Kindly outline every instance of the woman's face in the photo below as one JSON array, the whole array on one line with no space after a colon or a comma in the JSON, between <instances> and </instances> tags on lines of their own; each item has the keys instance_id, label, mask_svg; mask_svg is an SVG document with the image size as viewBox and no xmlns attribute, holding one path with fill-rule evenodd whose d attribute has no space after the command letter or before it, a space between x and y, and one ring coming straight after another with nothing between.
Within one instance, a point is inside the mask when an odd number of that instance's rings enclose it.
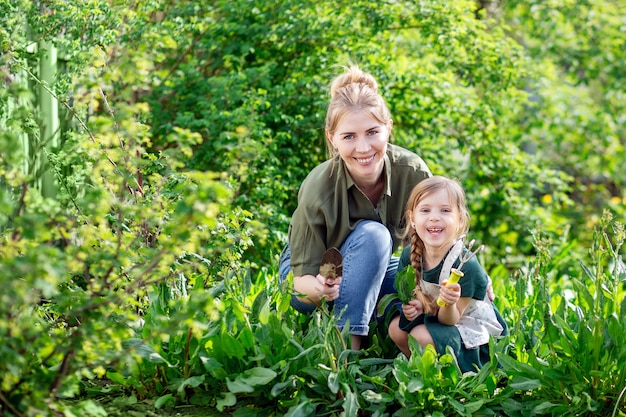
<instances>
[{"instance_id":1,"label":"woman's face","mask_svg":"<svg viewBox=\"0 0 626 417\"><path fill-rule=\"evenodd\" d=\"M391 120L386 124L382 124L364 111L355 111L346 115L338 125L334 134L326 133L328 138L345 163L350 174L355 182L360 186L374 185L381 176L384 166L384 159L392 124Z\"/></svg>"}]
</instances>

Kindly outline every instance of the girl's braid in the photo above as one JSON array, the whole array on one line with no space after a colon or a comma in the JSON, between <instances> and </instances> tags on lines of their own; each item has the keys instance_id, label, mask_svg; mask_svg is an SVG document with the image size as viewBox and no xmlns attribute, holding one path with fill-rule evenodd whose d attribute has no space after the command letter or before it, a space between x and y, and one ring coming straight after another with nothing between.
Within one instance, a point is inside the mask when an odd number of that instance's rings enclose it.
<instances>
[{"instance_id":1,"label":"girl's braid","mask_svg":"<svg viewBox=\"0 0 626 417\"><path fill-rule=\"evenodd\" d=\"M415 271L416 276L415 279L415 289L414 294L417 300L421 301L425 313L433 315L436 314L438 307L433 297L424 293L421 288L422 272L422 262L424 247L423 241L418 236L416 230L411 230L411 263Z\"/></svg>"}]
</instances>

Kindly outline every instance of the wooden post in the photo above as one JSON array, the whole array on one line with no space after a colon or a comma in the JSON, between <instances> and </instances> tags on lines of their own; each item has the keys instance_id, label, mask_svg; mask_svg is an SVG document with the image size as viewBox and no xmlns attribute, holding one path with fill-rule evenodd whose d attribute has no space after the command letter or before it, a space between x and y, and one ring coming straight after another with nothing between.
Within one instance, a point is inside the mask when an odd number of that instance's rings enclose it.
<instances>
[{"instance_id":1,"label":"wooden post","mask_svg":"<svg viewBox=\"0 0 626 417\"><path fill-rule=\"evenodd\" d=\"M50 168L47 156L49 152L55 152L60 143L60 127L58 105L58 100L43 87L51 88L55 80L57 69L57 49L51 42L40 42L38 51L42 52L40 59L40 79L43 84L40 88L39 95L39 111L41 116L40 137L40 142L41 146L36 157L38 168L34 171L40 174L38 184L41 192L44 197L55 198L57 189L55 174Z\"/></svg>"}]
</instances>

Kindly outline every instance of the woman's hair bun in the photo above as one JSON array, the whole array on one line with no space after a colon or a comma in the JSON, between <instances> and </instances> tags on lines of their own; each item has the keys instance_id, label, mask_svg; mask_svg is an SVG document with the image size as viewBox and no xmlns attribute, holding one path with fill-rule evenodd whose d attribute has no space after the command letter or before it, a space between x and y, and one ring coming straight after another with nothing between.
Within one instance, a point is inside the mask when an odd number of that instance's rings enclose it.
<instances>
[{"instance_id":1,"label":"woman's hair bun","mask_svg":"<svg viewBox=\"0 0 626 417\"><path fill-rule=\"evenodd\" d=\"M336 96L337 91L352 84L359 84L367 86L375 93L377 93L378 87L378 83L371 74L363 72L357 65L351 65L350 67L346 67L346 72L343 74L335 78L331 85L330 92L332 97Z\"/></svg>"}]
</instances>

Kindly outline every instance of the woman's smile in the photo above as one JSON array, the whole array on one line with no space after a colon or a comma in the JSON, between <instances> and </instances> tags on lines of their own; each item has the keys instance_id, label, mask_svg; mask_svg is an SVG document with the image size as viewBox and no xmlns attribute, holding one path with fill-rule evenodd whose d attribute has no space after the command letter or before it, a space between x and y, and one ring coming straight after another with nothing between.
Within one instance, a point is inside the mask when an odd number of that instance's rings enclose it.
<instances>
[{"instance_id":1,"label":"woman's smile","mask_svg":"<svg viewBox=\"0 0 626 417\"><path fill-rule=\"evenodd\" d=\"M355 158L359 163L365 165L371 162L375 159L376 155L377 154L374 154L369 157L365 158Z\"/></svg>"}]
</instances>

